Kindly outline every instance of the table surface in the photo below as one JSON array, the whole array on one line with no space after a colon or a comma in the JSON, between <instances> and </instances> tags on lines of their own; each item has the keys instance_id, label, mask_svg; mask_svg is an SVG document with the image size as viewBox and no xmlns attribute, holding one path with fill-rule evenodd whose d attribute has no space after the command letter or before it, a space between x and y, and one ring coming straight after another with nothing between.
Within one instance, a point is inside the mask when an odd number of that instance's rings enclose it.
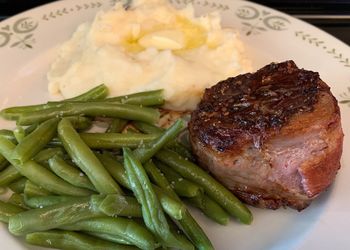
<instances>
[{"instance_id":1,"label":"table surface","mask_svg":"<svg viewBox=\"0 0 350 250\"><path fill-rule=\"evenodd\" d=\"M350 46L350 0L278 0L251 0L251 1L265 5L289 14L295 17L299 18L316 26L331 34L344 42Z\"/></svg>"},{"instance_id":2,"label":"table surface","mask_svg":"<svg viewBox=\"0 0 350 250\"><path fill-rule=\"evenodd\" d=\"M350 45L350 0L272 0L251 0L253 1L282 11L312 24L326 31L349 45ZM31 8L50 2L55 0L0 0L0 20L1 20Z\"/></svg>"}]
</instances>

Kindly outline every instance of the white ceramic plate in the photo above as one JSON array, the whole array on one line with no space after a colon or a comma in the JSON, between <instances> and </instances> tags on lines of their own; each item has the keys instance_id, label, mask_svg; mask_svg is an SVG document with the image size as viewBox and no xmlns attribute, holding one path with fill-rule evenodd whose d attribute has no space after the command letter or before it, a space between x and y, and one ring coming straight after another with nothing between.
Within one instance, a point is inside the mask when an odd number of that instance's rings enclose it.
<instances>
[{"instance_id":1,"label":"white ceramic plate","mask_svg":"<svg viewBox=\"0 0 350 250\"><path fill-rule=\"evenodd\" d=\"M350 99L350 48L335 38L312 26L272 9L249 2L226 0L171 0L177 6L193 3L198 14L216 10L221 12L224 26L239 30L255 69L259 68L273 61L277 62L292 59L301 67L319 72L322 79L331 86L333 94L340 100ZM350 184L350 157L347 153L350 143L348 136L350 132L350 104L341 104L342 120L345 135L344 152L341 169L334 184L304 211L300 213L289 209L281 209L274 211L251 208L255 218L252 226L245 226L233 221L227 226L221 226L213 223L198 213L193 213L212 241L216 249L224 250L239 249L350 249L350 200L349 196ZM23 13L0 23L0 73L1 77L0 88L0 109L14 105L23 105L44 102L48 100L46 73L57 52L57 47L71 36L78 24L92 19L97 11L110 8L116 1L100 0L67 0L53 3ZM0 225L1 249L14 250L31 248L21 240L11 236L4 225ZM13 128L14 124L0 120L0 127Z\"/></svg>"}]
</instances>

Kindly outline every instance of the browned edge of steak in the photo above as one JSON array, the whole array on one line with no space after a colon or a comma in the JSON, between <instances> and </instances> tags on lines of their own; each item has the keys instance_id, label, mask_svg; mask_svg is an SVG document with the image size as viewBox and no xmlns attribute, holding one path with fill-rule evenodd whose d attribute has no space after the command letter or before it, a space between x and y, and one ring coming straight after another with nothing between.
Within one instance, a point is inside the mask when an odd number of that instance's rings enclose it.
<instances>
[{"instance_id":1,"label":"browned edge of steak","mask_svg":"<svg viewBox=\"0 0 350 250\"><path fill-rule=\"evenodd\" d=\"M207 169L220 181L229 188L241 199L247 203L255 206L276 209L282 206L287 206L300 210L308 206L312 200L332 183L340 166L340 159L342 151L343 135L341 124L339 107L327 84L320 79L318 73L297 68L293 60L277 64L272 63L255 72L229 78L206 90L198 107L192 114L189 129L194 152L201 166ZM301 162L292 174L292 181L288 183L288 173L283 173L282 163L275 165L271 159L277 158L270 152L275 150L272 141L280 138L292 141L294 137L306 137L315 134L301 144L302 148L297 152L307 152L308 159ZM259 158L261 163L255 163L257 173L263 170L268 172L272 176L281 171L280 177L287 180L282 182L269 180L269 175L266 175L266 181L258 175L259 183L254 183L254 179L245 182L239 179L243 179L245 168L235 174L236 165L232 163L238 159L246 159L238 156L247 154L247 148L253 148L252 155L245 158ZM254 173L248 166L247 173ZM317 145L318 137L323 144Z\"/></svg>"}]
</instances>

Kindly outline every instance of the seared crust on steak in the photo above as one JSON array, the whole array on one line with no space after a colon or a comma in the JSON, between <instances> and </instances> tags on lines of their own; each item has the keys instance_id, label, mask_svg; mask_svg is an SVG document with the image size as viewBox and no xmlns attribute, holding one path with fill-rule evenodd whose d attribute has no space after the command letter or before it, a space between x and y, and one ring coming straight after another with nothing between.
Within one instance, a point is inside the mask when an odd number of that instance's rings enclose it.
<instances>
[{"instance_id":1,"label":"seared crust on steak","mask_svg":"<svg viewBox=\"0 0 350 250\"><path fill-rule=\"evenodd\" d=\"M240 75L221 82L211 88L206 90L202 100L192 115L189 125L190 136L194 152L200 164L207 169L220 181L246 202L256 206L276 209L282 206L289 206L299 210L307 207L314 198L331 184L340 166L343 137L340 119L340 112L337 103L328 86L319 77L318 73L297 68L293 60L281 63L267 65L255 73Z\"/></svg>"}]
</instances>

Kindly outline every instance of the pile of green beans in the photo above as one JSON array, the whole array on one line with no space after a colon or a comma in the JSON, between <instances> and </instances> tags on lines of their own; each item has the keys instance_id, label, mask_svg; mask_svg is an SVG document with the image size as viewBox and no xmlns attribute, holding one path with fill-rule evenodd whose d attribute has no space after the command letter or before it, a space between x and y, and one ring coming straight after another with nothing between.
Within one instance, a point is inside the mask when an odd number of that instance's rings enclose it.
<instances>
[{"instance_id":1,"label":"pile of green beans","mask_svg":"<svg viewBox=\"0 0 350 250\"><path fill-rule=\"evenodd\" d=\"M0 221L7 224L10 233L16 236L25 236L27 243L44 247L63 249L148 249L170 248L189 250L195 249L206 250L214 249L209 239L190 213L186 204L201 210L207 217L220 224L225 225L229 222L231 216L246 224L251 222L252 216L249 210L223 186L195 164L189 147L182 144L179 135L186 129L185 124L181 119L175 122L167 129L155 126L160 115L158 107L164 104L163 91L159 90L137 93L126 96L107 98L108 90L103 84L77 97L61 101L36 105L6 108L0 112L3 118L16 121L17 125L14 131L4 129L0 131L0 189L11 193L8 200L0 200ZM104 121L108 123L104 132L92 133L89 129L98 125L94 120Z\"/></svg>"}]
</instances>

